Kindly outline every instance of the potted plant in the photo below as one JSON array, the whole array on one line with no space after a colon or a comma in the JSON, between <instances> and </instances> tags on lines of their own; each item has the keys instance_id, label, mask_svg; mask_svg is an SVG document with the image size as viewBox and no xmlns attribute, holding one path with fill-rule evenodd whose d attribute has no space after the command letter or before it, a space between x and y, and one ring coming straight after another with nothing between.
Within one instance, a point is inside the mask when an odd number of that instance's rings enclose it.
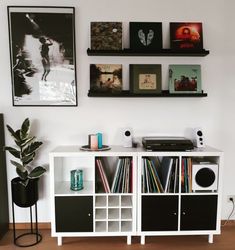
<instances>
[{"instance_id":1,"label":"potted plant","mask_svg":"<svg viewBox=\"0 0 235 250\"><path fill-rule=\"evenodd\" d=\"M18 176L11 181L12 192L12 196L13 202L17 205L21 207L29 207L35 204L38 199L38 181L41 176L45 173L46 169L41 166L33 167L31 165L36 155L36 152L43 143L39 141L37 141L35 136L30 135L30 122L27 117L22 124L20 129L15 131L7 124L7 128L16 143L16 147L5 147L5 150L9 151L17 160L13 160L9 161L16 167L16 172Z\"/></svg>"}]
</instances>

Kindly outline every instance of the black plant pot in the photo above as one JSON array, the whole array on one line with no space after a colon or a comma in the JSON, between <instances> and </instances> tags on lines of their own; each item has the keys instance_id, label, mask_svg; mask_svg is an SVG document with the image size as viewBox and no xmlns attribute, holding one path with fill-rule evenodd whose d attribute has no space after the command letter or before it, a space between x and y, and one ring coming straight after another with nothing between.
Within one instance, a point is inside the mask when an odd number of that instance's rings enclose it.
<instances>
[{"instance_id":1,"label":"black plant pot","mask_svg":"<svg viewBox=\"0 0 235 250\"><path fill-rule=\"evenodd\" d=\"M17 177L13 179L12 179L11 183L12 193L12 199L15 204L20 207L30 207L36 203L38 199L38 179L30 179L26 187L20 183L21 178Z\"/></svg>"}]
</instances>

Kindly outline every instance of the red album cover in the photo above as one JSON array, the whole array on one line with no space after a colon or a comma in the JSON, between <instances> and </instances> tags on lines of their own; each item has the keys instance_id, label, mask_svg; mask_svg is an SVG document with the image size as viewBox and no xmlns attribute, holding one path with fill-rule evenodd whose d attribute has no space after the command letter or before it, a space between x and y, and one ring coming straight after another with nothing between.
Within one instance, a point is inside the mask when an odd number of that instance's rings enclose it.
<instances>
[{"instance_id":1,"label":"red album cover","mask_svg":"<svg viewBox=\"0 0 235 250\"><path fill-rule=\"evenodd\" d=\"M179 22L175 23L170 23L170 39L171 49L199 49L197 50L203 49L203 40L202 27L202 23L196 22L192 22L188 23L184 22Z\"/></svg>"}]
</instances>

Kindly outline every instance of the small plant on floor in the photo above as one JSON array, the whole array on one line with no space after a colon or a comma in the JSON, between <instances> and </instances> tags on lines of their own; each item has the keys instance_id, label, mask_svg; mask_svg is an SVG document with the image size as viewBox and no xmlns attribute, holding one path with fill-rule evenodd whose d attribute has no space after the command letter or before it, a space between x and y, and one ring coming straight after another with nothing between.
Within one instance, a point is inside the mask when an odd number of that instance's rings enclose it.
<instances>
[{"instance_id":1,"label":"small plant on floor","mask_svg":"<svg viewBox=\"0 0 235 250\"><path fill-rule=\"evenodd\" d=\"M22 124L21 128L15 131L8 125L7 124L7 128L9 132L13 138L16 144L16 148L10 147L5 147L5 150L9 151L13 156L17 158L17 161L12 160L10 161L16 168L16 172L20 179L20 183L26 187L30 179L37 179L41 177L46 171L46 169L41 166L38 166L33 168L29 165L34 159L36 155L36 152L43 143L39 141L36 141L36 137L30 135L30 122L28 118L26 118Z\"/></svg>"}]
</instances>

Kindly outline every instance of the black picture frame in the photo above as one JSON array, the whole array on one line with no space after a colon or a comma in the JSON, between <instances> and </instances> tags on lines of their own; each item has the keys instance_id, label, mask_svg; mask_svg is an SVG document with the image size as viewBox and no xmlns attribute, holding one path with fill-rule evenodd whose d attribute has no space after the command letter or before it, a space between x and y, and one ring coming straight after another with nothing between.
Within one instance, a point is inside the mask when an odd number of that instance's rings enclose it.
<instances>
[{"instance_id":1,"label":"black picture frame","mask_svg":"<svg viewBox=\"0 0 235 250\"><path fill-rule=\"evenodd\" d=\"M77 106L77 87L76 64L75 27L75 7L33 6L7 6L8 16L9 38L11 66L12 84L12 98L13 106Z\"/></svg>"},{"instance_id":2,"label":"black picture frame","mask_svg":"<svg viewBox=\"0 0 235 250\"><path fill-rule=\"evenodd\" d=\"M129 23L130 41L130 49L135 50L153 50L151 51L163 49L162 48L162 23L160 22L131 22Z\"/></svg>"},{"instance_id":3,"label":"black picture frame","mask_svg":"<svg viewBox=\"0 0 235 250\"><path fill-rule=\"evenodd\" d=\"M162 89L162 81L161 64L130 64L129 66L130 80L130 92L137 94L152 94L161 93Z\"/></svg>"},{"instance_id":4,"label":"black picture frame","mask_svg":"<svg viewBox=\"0 0 235 250\"><path fill-rule=\"evenodd\" d=\"M170 45L171 49L178 50L203 50L203 26L201 22L170 22Z\"/></svg>"}]
</instances>

